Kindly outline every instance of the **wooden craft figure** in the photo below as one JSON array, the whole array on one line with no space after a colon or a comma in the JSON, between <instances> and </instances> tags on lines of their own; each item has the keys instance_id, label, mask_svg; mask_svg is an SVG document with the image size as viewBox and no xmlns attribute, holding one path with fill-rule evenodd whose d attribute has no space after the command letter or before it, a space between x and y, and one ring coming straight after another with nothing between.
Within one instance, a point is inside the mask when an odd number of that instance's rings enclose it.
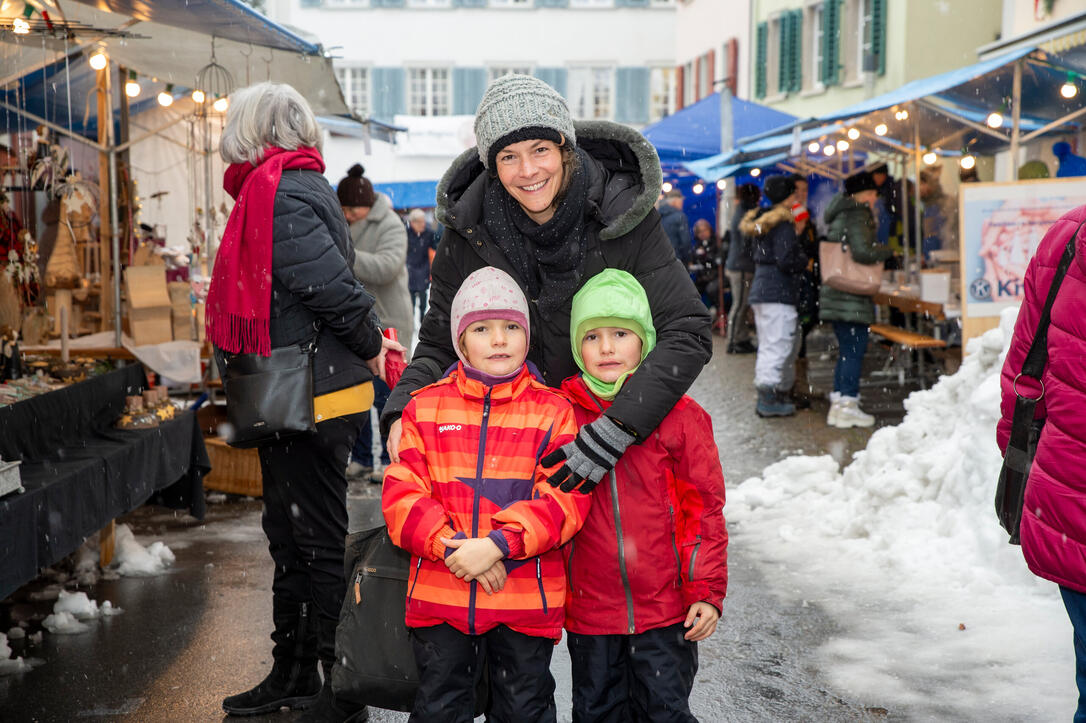
<instances>
[{"instance_id":1,"label":"wooden craft figure","mask_svg":"<svg viewBox=\"0 0 1086 723\"><path fill-rule=\"evenodd\" d=\"M81 247L96 247L92 232L92 222L97 212L93 184L82 180L77 172L69 176L58 188L57 193L60 199L60 220L56 242L45 269L45 286L54 289L72 289L81 286L83 270L79 252Z\"/></svg>"}]
</instances>

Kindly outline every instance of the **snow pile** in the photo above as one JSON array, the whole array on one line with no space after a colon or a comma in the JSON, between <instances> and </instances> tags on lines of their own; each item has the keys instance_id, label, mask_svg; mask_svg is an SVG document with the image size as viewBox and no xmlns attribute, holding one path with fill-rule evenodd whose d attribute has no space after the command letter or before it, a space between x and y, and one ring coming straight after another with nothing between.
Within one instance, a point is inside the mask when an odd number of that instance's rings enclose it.
<instances>
[{"instance_id":1,"label":"snow pile","mask_svg":"<svg viewBox=\"0 0 1086 723\"><path fill-rule=\"evenodd\" d=\"M171 549L159 540L145 548L139 543L127 525L121 524L116 527L114 559L112 564L122 576L151 576L161 574L176 560Z\"/></svg>"},{"instance_id":2,"label":"snow pile","mask_svg":"<svg viewBox=\"0 0 1086 723\"><path fill-rule=\"evenodd\" d=\"M842 472L833 457L788 457L729 492L726 514L732 530L757 542L750 546L781 566L781 575L770 580L785 593L823 607L840 620L847 636L830 641L822 650L827 671L837 685L872 702L925 706L935 688L955 687L963 710L990 710L997 703L1008 717L1066 718L1074 709L1073 660L1070 627L1055 587L1032 576L996 520L993 500L1001 459L994 437L1000 402L999 371L1017 312L1005 312L999 327L970 342L960 371L905 400L907 415L900 425L875 431L868 444ZM916 681L930 681L931 689L917 689ZM944 716L948 711L934 708L931 715Z\"/></svg>"},{"instance_id":3,"label":"snow pile","mask_svg":"<svg viewBox=\"0 0 1086 723\"><path fill-rule=\"evenodd\" d=\"M100 616L105 617L120 614L122 609L113 607L110 601L104 601L100 606L83 592L73 592L61 591L58 599L53 608L53 613L69 613L77 619L82 621L96 618Z\"/></svg>"},{"instance_id":4,"label":"snow pile","mask_svg":"<svg viewBox=\"0 0 1086 723\"><path fill-rule=\"evenodd\" d=\"M21 657L11 659L12 650L8 644L8 636L0 632L0 676L7 675L29 671L32 667Z\"/></svg>"}]
</instances>

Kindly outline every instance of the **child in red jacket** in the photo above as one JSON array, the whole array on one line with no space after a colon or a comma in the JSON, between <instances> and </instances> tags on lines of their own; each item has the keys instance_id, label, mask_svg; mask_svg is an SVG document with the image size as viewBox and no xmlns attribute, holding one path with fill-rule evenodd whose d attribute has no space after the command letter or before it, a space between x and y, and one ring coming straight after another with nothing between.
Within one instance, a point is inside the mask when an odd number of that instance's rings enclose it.
<instances>
[{"instance_id":1,"label":"child in red jacket","mask_svg":"<svg viewBox=\"0 0 1086 723\"><path fill-rule=\"evenodd\" d=\"M539 457L573 440L578 428L566 397L537 380L525 363L528 345L528 305L521 290L508 274L488 266L466 277L450 308L451 330L461 362L441 380L417 392L405 408L399 461L389 466L383 483L382 506L392 542L412 553L405 617L421 679L410 721L472 721L475 708L475 680L489 665L492 696L488 717L495 721L555 721L554 681L548 669L555 644L562 634L567 586L560 546L576 534L591 504L582 494L562 492L545 483L550 470L540 465Z\"/></svg>"},{"instance_id":2,"label":"child in red jacket","mask_svg":"<svg viewBox=\"0 0 1086 723\"><path fill-rule=\"evenodd\" d=\"M572 664L574 721L693 720L687 701L697 672L697 644L715 631L727 585L726 551L727 535L723 516L724 482L709 415L690 398L684 395L650 437L628 447L613 470L590 492L592 506L580 534L566 547L569 593L566 606L566 627ZM578 423L583 426L603 414L622 385L655 346L655 333L646 293L634 277L619 269L608 269L589 280L573 299L571 319L571 341L575 360L584 373L566 380L562 386L572 399ZM548 465L569 453L568 447L542 459Z\"/></svg>"}]
</instances>

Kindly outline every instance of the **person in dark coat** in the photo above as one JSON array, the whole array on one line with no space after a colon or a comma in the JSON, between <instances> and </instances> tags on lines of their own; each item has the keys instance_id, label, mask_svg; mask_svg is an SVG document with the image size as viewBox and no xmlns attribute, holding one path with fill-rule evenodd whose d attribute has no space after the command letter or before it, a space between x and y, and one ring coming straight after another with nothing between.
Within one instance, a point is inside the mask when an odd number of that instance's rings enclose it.
<instances>
[{"instance_id":1,"label":"person in dark coat","mask_svg":"<svg viewBox=\"0 0 1086 723\"><path fill-rule=\"evenodd\" d=\"M659 204L659 212L664 230L674 250L676 258L685 265L690 261L692 253L692 243L688 218L682 209L684 200L681 190L671 189L664 196L663 202Z\"/></svg>"},{"instance_id":2,"label":"person in dark coat","mask_svg":"<svg viewBox=\"0 0 1086 723\"><path fill-rule=\"evenodd\" d=\"M727 338L727 353L734 354L753 353L757 349L751 341L752 329L748 319L750 286L753 280L755 267L752 252L751 240L740 231L740 223L745 215L751 210L757 208L761 193L756 184L742 184L737 187L736 196L737 206L733 215L730 228L730 241L725 262L725 270L731 290L732 302L728 317Z\"/></svg>"},{"instance_id":3,"label":"person in dark coat","mask_svg":"<svg viewBox=\"0 0 1086 723\"><path fill-rule=\"evenodd\" d=\"M438 237L427 226L425 213L420 209L414 209L409 213L407 221L408 248L407 255L408 284L412 299L413 310L417 306L419 319L424 316L427 308L431 269L431 255L438 247Z\"/></svg>"},{"instance_id":4,"label":"person in dark coat","mask_svg":"<svg viewBox=\"0 0 1086 723\"><path fill-rule=\"evenodd\" d=\"M793 177L780 175L767 178L762 191L773 206L765 209L756 208L746 214L740 224L740 231L753 240L753 257L756 267L750 293L750 303L754 311L759 340L755 371L755 386L758 392L757 414L764 417L788 416L796 412L790 397L794 382L794 363L799 347L797 303L799 297L800 275L807 265L807 258L802 249L799 236L808 222L794 220L792 210L796 197L796 185Z\"/></svg>"},{"instance_id":5,"label":"person in dark coat","mask_svg":"<svg viewBox=\"0 0 1086 723\"><path fill-rule=\"evenodd\" d=\"M456 159L437 187L438 219L447 226L433 263L430 303L411 362L385 407L381 425L390 429L389 448L395 459L399 445L399 416L414 390L438 380L457 359L448 330L450 304L461 282L474 270L492 265L508 272L523 288L529 301L531 334L528 359L539 368L546 383L555 388L577 371L568 337L572 297L585 281L606 268L621 268L634 276L646 288L658 334L657 346L623 388L605 414L581 429L577 444L596 451L592 456L568 449L570 468L583 470L578 478L598 482L630 444L647 439L692 383L711 356L711 320L683 264L677 260L653 206L663 179L653 145L632 128L607 121L572 122L566 101L542 80L512 73L492 82L475 115L477 146Z\"/></svg>"},{"instance_id":6,"label":"person in dark coat","mask_svg":"<svg viewBox=\"0 0 1086 723\"><path fill-rule=\"evenodd\" d=\"M827 425L842 428L858 426L871 427L875 418L859 408L859 387L862 364L867 345L870 325L875 320L872 297L849 293L823 284L820 293L820 318L831 323L840 348L834 375L834 389L831 395L831 406L827 419ZM844 193L834 196L823 215L828 226L827 240L847 244L853 261L860 264L872 264L884 261L892 255L891 248L878 245L873 212L878 198L877 188L870 173L860 172L845 179Z\"/></svg>"},{"instance_id":7,"label":"person in dark coat","mask_svg":"<svg viewBox=\"0 0 1086 723\"><path fill-rule=\"evenodd\" d=\"M229 164L223 185L236 201L217 255L207 301L206 330L222 369L227 353L270 355L273 349L316 342L313 370L315 432L259 446L264 506L262 521L274 566L272 589L272 671L254 689L224 698L223 708L230 715L255 715L290 708L313 707L314 720L341 720L359 712L339 709L330 688L336 624L346 590L343 563L347 521L345 468L361 417L373 403L373 379L383 368L385 343L371 311L375 301L352 274L353 248L339 201L322 174L321 131L306 101L291 86L267 82L233 92L221 143L221 156ZM323 686L317 670L318 659L325 670Z\"/></svg>"},{"instance_id":8,"label":"person in dark coat","mask_svg":"<svg viewBox=\"0 0 1086 723\"><path fill-rule=\"evenodd\" d=\"M806 337L819 324L818 307L819 289L821 284L819 262L819 241L814 223L808 221L799 235L800 245L807 259L807 266L801 273L797 306L800 340L800 344L795 363L794 383L791 398L797 409L805 409L811 406L811 389L808 376L809 365L807 355ZM810 219L808 205L808 191L809 185L807 177L794 173L793 178L796 185L796 203L800 208L794 208L794 216Z\"/></svg>"}]
</instances>

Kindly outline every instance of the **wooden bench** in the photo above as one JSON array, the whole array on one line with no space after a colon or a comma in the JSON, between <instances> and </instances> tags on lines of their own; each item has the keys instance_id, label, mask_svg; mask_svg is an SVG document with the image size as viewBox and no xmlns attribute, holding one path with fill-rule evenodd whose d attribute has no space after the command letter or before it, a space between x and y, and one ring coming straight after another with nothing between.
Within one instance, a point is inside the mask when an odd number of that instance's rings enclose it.
<instances>
[{"instance_id":1,"label":"wooden bench","mask_svg":"<svg viewBox=\"0 0 1086 723\"><path fill-rule=\"evenodd\" d=\"M934 337L911 331L896 326L883 324L875 324L870 326L870 331L886 339L895 346L911 350L943 349L948 345L945 341ZM904 385L907 365L893 350L886 367L895 366L899 385ZM918 376L922 387L926 386L925 379L923 355L918 360Z\"/></svg>"}]
</instances>

